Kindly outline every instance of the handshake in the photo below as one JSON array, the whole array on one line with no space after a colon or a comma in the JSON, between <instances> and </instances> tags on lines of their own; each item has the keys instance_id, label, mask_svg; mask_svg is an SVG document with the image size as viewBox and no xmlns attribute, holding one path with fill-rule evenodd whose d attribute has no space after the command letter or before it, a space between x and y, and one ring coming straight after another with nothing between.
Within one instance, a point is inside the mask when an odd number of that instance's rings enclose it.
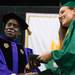
<instances>
[{"instance_id":1,"label":"handshake","mask_svg":"<svg viewBox=\"0 0 75 75\"><path fill-rule=\"evenodd\" d=\"M26 67L26 72L31 72L32 67L33 68L36 68L40 66L41 63L48 63L44 61L39 59L38 58L39 55L31 54L29 56L29 62L26 66L25 69Z\"/></svg>"},{"instance_id":2,"label":"handshake","mask_svg":"<svg viewBox=\"0 0 75 75\"><path fill-rule=\"evenodd\" d=\"M36 67L40 66L40 63L45 63L46 65L47 62L39 59L38 57L39 55L32 54L30 55L29 56L29 62L31 66Z\"/></svg>"}]
</instances>

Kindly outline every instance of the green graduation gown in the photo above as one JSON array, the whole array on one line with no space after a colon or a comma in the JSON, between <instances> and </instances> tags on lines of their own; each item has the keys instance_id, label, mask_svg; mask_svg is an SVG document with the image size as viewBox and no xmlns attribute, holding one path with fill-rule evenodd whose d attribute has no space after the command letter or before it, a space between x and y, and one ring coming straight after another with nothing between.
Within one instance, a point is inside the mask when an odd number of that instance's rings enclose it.
<instances>
[{"instance_id":1,"label":"green graduation gown","mask_svg":"<svg viewBox=\"0 0 75 75\"><path fill-rule=\"evenodd\" d=\"M52 59L57 63L58 67L56 71L55 70L54 75L75 75L75 20L73 20L70 24L68 29L67 32L66 36L65 36L62 49L57 51L58 50L56 50L52 52L51 51L52 57Z\"/></svg>"}]
</instances>

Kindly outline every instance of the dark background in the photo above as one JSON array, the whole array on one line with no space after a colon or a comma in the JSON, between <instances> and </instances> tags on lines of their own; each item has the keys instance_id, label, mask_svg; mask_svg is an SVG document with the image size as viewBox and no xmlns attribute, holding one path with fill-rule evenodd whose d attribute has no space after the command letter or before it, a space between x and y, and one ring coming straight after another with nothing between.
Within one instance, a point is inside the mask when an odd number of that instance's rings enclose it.
<instances>
[{"instance_id":1,"label":"dark background","mask_svg":"<svg viewBox=\"0 0 75 75\"><path fill-rule=\"evenodd\" d=\"M33 5L38 6L36 5L41 5L54 6L58 6L59 4L59 0L0 0L0 5L22 5L20 6L29 5Z\"/></svg>"}]
</instances>

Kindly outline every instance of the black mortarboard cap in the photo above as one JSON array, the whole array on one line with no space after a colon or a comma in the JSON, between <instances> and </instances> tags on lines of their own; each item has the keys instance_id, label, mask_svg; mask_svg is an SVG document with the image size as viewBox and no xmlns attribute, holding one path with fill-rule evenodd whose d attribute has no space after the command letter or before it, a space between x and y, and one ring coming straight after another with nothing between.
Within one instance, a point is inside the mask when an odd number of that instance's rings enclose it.
<instances>
[{"instance_id":1,"label":"black mortarboard cap","mask_svg":"<svg viewBox=\"0 0 75 75\"><path fill-rule=\"evenodd\" d=\"M16 19L17 20L19 24L21 29L24 30L28 28L28 26L24 19L20 16L19 16L14 13L10 13L5 15L4 16L2 20L4 24L4 26L7 22L8 21L10 20L8 19Z\"/></svg>"}]
</instances>

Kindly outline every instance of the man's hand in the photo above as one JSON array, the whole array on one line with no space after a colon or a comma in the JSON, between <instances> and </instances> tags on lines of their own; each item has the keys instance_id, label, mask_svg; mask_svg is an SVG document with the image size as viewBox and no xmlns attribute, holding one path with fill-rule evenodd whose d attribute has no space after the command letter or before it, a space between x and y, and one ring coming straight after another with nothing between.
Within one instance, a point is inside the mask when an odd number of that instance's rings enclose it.
<instances>
[{"instance_id":1,"label":"man's hand","mask_svg":"<svg viewBox=\"0 0 75 75\"><path fill-rule=\"evenodd\" d=\"M27 73L24 74L24 73L17 74L20 75L40 75L36 72L31 72Z\"/></svg>"},{"instance_id":2,"label":"man's hand","mask_svg":"<svg viewBox=\"0 0 75 75\"><path fill-rule=\"evenodd\" d=\"M20 73L17 75L24 75L24 73Z\"/></svg>"},{"instance_id":3,"label":"man's hand","mask_svg":"<svg viewBox=\"0 0 75 75\"><path fill-rule=\"evenodd\" d=\"M31 72L31 68L29 62L25 67L24 71L25 73L28 72L26 73Z\"/></svg>"},{"instance_id":4,"label":"man's hand","mask_svg":"<svg viewBox=\"0 0 75 75\"><path fill-rule=\"evenodd\" d=\"M32 72L24 74L25 75L40 75L36 72Z\"/></svg>"}]
</instances>

